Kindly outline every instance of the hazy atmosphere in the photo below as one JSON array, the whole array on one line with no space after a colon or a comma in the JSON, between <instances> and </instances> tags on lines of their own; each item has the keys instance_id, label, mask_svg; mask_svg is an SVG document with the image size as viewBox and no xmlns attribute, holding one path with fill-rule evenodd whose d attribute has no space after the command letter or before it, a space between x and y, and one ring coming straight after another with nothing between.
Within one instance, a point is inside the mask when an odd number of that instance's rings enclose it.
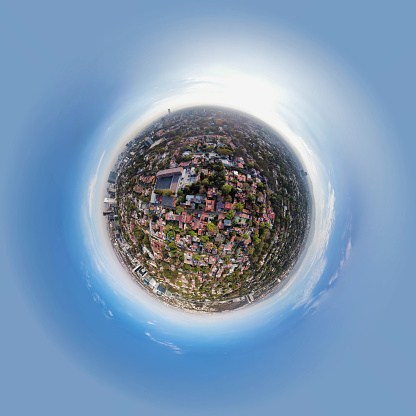
<instances>
[{"instance_id":1,"label":"hazy atmosphere","mask_svg":"<svg viewBox=\"0 0 416 416\"><path fill-rule=\"evenodd\" d=\"M3 225L0 240L3 288L0 292L3 336L1 347L2 415L144 414L162 415L379 414L414 414L413 385L416 346L413 299L416 287L413 275L416 177L412 169L414 156L415 32L411 2L350 2L341 6L328 2L233 2L74 2L65 5L42 1L35 4L3 2L0 8L2 27L2 116L3 125L0 184ZM107 233L103 208L109 174L125 145L150 123L172 111L200 105L226 107L252 115L278 132L300 161L311 190L311 224L304 251L287 280L274 295L239 310L210 315L192 313L170 307L142 290L120 264Z\"/></svg>"}]
</instances>

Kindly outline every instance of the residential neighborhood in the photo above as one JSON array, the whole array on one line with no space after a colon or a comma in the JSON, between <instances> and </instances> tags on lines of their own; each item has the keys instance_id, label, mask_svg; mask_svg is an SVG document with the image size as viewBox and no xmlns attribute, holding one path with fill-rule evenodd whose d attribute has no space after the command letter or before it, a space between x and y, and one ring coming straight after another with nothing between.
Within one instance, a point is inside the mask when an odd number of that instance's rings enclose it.
<instances>
[{"instance_id":1,"label":"residential neighborhood","mask_svg":"<svg viewBox=\"0 0 416 416\"><path fill-rule=\"evenodd\" d=\"M240 307L264 297L272 291L285 279L299 255L306 239L309 222L309 207L306 175L293 154L278 136L247 115L229 110L195 108L170 114L154 123L127 145L109 176L104 213L111 239L117 254L132 276L144 287L167 303L186 310L208 312L223 311Z\"/></svg>"}]
</instances>

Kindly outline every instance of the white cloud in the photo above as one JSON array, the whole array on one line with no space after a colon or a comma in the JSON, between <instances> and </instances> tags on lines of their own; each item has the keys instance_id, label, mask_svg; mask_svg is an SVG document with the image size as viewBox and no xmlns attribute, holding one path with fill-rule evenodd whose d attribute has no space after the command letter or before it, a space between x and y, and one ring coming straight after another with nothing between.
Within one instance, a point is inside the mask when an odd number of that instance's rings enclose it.
<instances>
[{"instance_id":1,"label":"white cloud","mask_svg":"<svg viewBox=\"0 0 416 416\"><path fill-rule=\"evenodd\" d=\"M334 275L331 278L329 282L329 285L332 285L335 280L339 277L339 274L342 269L349 258L351 253L352 245L351 238L350 238L347 244L344 255L341 261L338 269Z\"/></svg>"},{"instance_id":2,"label":"white cloud","mask_svg":"<svg viewBox=\"0 0 416 416\"><path fill-rule=\"evenodd\" d=\"M146 335L153 341L161 345L163 345L171 349L177 354L183 354L182 350L177 346L170 342L164 341L159 340L155 338L148 332L146 332L145 335Z\"/></svg>"},{"instance_id":3,"label":"white cloud","mask_svg":"<svg viewBox=\"0 0 416 416\"><path fill-rule=\"evenodd\" d=\"M300 297L293 307L295 309L303 305L307 305L313 301L312 295L315 287L322 275L327 264L327 259L325 255L335 220L335 195L330 183L328 183L328 197L326 207L326 214L323 218L321 224L317 224L317 226L320 231L315 244L317 245L315 260L309 269L312 270L312 274L308 276L308 280ZM324 207L322 207L322 211L324 211Z\"/></svg>"},{"instance_id":4,"label":"white cloud","mask_svg":"<svg viewBox=\"0 0 416 416\"><path fill-rule=\"evenodd\" d=\"M331 278L329 282L329 285L333 285L332 284L339 276L339 269Z\"/></svg>"},{"instance_id":5,"label":"white cloud","mask_svg":"<svg viewBox=\"0 0 416 416\"><path fill-rule=\"evenodd\" d=\"M316 297L315 299L311 300L304 314L304 316L305 316L310 313L314 312L317 308L328 295L328 289L321 291Z\"/></svg>"}]
</instances>

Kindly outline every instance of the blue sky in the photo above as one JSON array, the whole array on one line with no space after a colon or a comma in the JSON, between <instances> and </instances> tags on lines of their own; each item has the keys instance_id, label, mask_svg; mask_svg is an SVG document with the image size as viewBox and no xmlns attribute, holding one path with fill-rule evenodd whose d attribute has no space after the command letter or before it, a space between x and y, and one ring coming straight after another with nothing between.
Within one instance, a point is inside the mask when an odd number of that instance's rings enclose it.
<instances>
[{"instance_id":1,"label":"blue sky","mask_svg":"<svg viewBox=\"0 0 416 416\"><path fill-rule=\"evenodd\" d=\"M341 5L330 2L212 2L208 4L185 2L74 2L63 4L42 2L0 5L2 65L1 69L3 129L0 175L2 231L0 240L3 287L0 293L3 336L0 344L3 398L0 407L2 414L149 414L153 415L270 414L414 414L413 390L416 345L413 308L415 205L414 143L415 49L414 9L410 2L349 2ZM116 136L103 136L106 126L127 123L133 115L148 112L150 103L177 96L184 89L180 81L184 76L226 71L231 68L283 83L297 91L293 96L283 94L280 102L298 110L309 122L297 128L307 136L317 134L315 149L326 167L335 193L336 220L326 252L327 270L317 283L312 303L290 314L272 305L254 316L229 322L220 329L209 331L184 319L180 322L144 303L134 310L131 299L115 296L112 287L97 270L85 239L81 216L87 206L87 189L103 150L114 151ZM348 247L345 232L350 217L351 255L330 286Z\"/></svg>"}]
</instances>

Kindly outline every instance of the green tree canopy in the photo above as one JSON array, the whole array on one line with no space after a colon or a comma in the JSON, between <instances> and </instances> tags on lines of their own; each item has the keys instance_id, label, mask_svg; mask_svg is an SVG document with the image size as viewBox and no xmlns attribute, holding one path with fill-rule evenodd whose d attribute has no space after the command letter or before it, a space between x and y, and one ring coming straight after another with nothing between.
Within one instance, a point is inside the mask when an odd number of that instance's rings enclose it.
<instances>
[{"instance_id":1,"label":"green tree canopy","mask_svg":"<svg viewBox=\"0 0 416 416\"><path fill-rule=\"evenodd\" d=\"M242 212L244 209L244 205L241 203L237 203L236 205L235 203L234 209L238 212Z\"/></svg>"},{"instance_id":2,"label":"green tree canopy","mask_svg":"<svg viewBox=\"0 0 416 416\"><path fill-rule=\"evenodd\" d=\"M227 220L231 220L233 219L235 215L234 211L230 210L226 213L225 217Z\"/></svg>"},{"instance_id":3,"label":"green tree canopy","mask_svg":"<svg viewBox=\"0 0 416 416\"><path fill-rule=\"evenodd\" d=\"M231 150L227 149L218 149L218 151L217 151L219 155L226 156L233 156L233 152Z\"/></svg>"},{"instance_id":4,"label":"green tree canopy","mask_svg":"<svg viewBox=\"0 0 416 416\"><path fill-rule=\"evenodd\" d=\"M224 196L226 196L230 193L232 188L231 186L226 184L227 185L223 185L221 189Z\"/></svg>"}]
</instances>

